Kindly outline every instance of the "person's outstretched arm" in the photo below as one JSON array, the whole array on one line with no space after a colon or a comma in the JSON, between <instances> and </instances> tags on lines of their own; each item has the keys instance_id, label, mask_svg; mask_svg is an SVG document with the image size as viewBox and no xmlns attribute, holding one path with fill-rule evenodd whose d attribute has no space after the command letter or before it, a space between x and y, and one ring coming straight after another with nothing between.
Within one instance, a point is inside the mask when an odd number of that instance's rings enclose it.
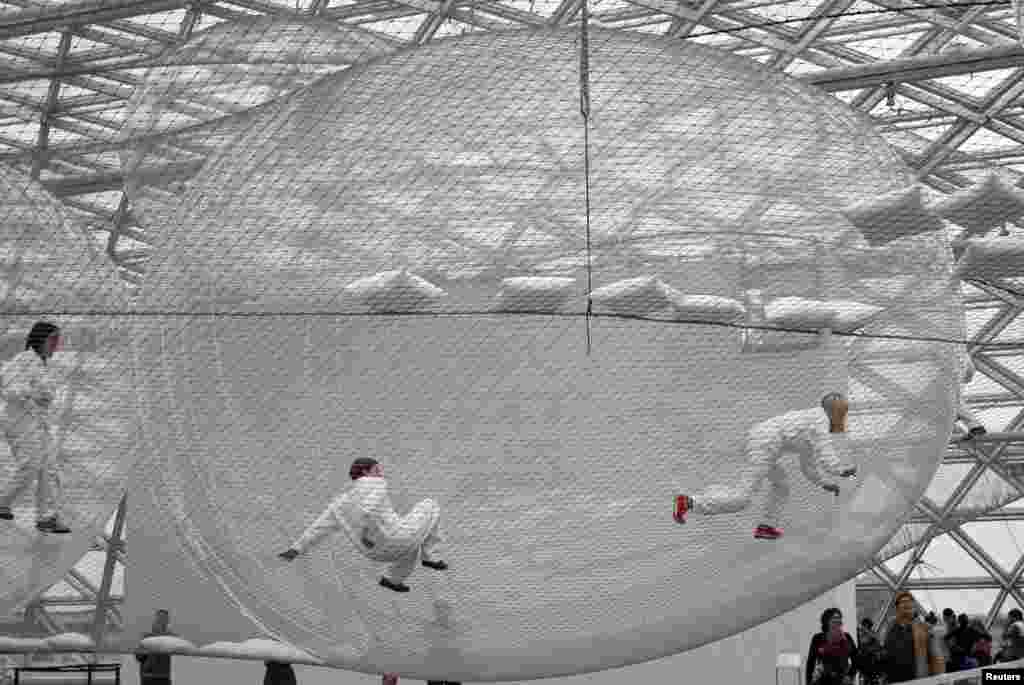
<instances>
[{"instance_id":1,"label":"person's outstretched arm","mask_svg":"<svg viewBox=\"0 0 1024 685\"><path fill-rule=\"evenodd\" d=\"M856 474L856 468L843 463L836 451L829 434L822 431L817 431L812 439L810 460L801 459L801 469L806 478L813 484L837 495L839 494L839 486L833 479L837 477L848 478Z\"/></svg>"},{"instance_id":2,"label":"person's outstretched arm","mask_svg":"<svg viewBox=\"0 0 1024 685\"><path fill-rule=\"evenodd\" d=\"M343 527L339 518L338 503L336 500L330 504L320 515L286 551L278 556L289 561L300 555L305 553L312 549L330 535Z\"/></svg>"},{"instance_id":3,"label":"person's outstretched arm","mask_svg":"<svg viewBox=\"0 0 1024 685\"><path fill-rule=\"evenodd\" d=\"M828 434L822 433L820 439L815 441L815 460L819 470L824 474L837 477L850 477L856 473L856 468L849 464L844 464L836 450L832 440Z\"/></svg>"}]
</instances>

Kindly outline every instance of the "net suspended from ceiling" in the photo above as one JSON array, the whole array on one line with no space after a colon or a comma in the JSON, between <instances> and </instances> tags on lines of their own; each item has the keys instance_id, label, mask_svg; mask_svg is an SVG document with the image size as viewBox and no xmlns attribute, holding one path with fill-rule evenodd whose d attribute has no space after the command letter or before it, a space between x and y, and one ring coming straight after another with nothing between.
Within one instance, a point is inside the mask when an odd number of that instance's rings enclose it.
<instances>
[{"instance_id":1,"label":"net suspended from ceiling","mask_svg":"<svg viewBox=\"0 0 1024 685\"><path fill-rule=\"evenodd\" d=\"M267 17L246 17L194 31L185 43L169 48L138 76L140 83L128 102L119 136L126 191L134 217L145 225L166 224L195 174L215 150L228 146L259 106L289 95L327 74L394 51L395 45L371 32L312 17L283 20Z\"/></svg>"},{"instance_id":2,"label":"net suspended from ceiling","mask_svg":"<svg viewBox=\"0 0 1024 685\"><path fill-rule=\"evenodd\" d=\"M581 117L578 31L551 29L448 38L358 64L240 115L223 115L232 143L207 149L200 167L150 219L157 246L132 324L142 419L132 487L154 493L154 507L132 513L133 524L162 542L163 556L129 579L127 593L141 615L169 603L198 618L205 608L185 596L185 574L214 589L262 635L287 641L338 667L435 679L478 681L554 676L625 665L696 647L776 615L854 575L888 539L931 479L950 431L958 374L957 349L941 341L962 337L959 298L942 222L897 156L845 105L742 58L697 45L604 29L589 34L587 127ZM351 500L381 496L384 484L401 522L363 518ZM838 392L850 408L845 433L832 433L823 397ZM195 644L223 639L212 620L188 619L184 638ZM355 492L320 520L336 533L315 543L302 533L349 488ZM383 471L352 482L349 467L363 456L375 459ZM160 187L129 164L127 185Z\"/></svg>"}]
</instances>

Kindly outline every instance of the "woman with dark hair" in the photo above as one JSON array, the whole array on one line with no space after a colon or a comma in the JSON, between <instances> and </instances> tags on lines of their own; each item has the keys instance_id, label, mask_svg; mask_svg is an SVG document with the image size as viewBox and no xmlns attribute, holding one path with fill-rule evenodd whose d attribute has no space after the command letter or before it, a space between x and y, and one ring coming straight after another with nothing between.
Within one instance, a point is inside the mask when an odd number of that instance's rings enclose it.
<instances>
[{"instance_id":1,"label":"woman with dark hair","mask_svg":"<svg viewBox=\"0 0 1024 685\"><path fill-rule=\"evenodd\" d=\"M441 540L439 531L440 509L435 500L427 499L420 502L405 517L399 517L394 510L387 492L387 485L381 465L374 459L364 457L355 460L350 467L349 476L355 482L354 486L334 500L289 549L278 556L289 562L301 554L307 552L333 532L344 530L360 551L371 560L391 563L390 571L380 579L380 585L395 592L408 592L409 588L404 582L419 563L428 568L441 571L448 569L448 565L434 556L434 549Z\"/></svg>"},{"instance_id":2,"label":"woman with dark hair","mask_svg":"<svg viewBox=\"0 0 1024 685\"><path fill-rule=\"evenodd\" d=\"M47 362L62 346L61 330L54 324L39 320L26 336L25 350L3 365L0 381L6 408L3 430L16 466L15 472L0 495L0 520L13 520L12 506L17 498L35 479L38 483L36 497L37 519L36 528L45 533L66 534L71 529L61 521L58 510L61 493L59 473L50 434L50 409L57 390L55 381L49 374Z\"/></svg>"},{"instance_id":3,"label":"woman with dark hair","mask_svg":"<svg viewBox=\"0 0 1024 685\"><path fill-rule=\"evenodd\" d=\"M852 637L843 630L843 619L841 611L834 607L825 610L821 616L821 631L813 636L808 655L806 669L806 685L851 685L855 674L858 655L858 648Z\"/></svg>"},{"instance_id":4,"label":"woman with dark hair","mask_svg":"<svg viewBox=\"0 0 1024 685\"><path fill-rule=\"evenodd\" d=\"M982 636L982 632L977 630L975 626L970 625L969 617L962 612L957 618L957 627L954 633L951 655L954 661L954 670L964 670L977 667L977 661L973 654L975 645Z\"/></svg>"}]
</instances>

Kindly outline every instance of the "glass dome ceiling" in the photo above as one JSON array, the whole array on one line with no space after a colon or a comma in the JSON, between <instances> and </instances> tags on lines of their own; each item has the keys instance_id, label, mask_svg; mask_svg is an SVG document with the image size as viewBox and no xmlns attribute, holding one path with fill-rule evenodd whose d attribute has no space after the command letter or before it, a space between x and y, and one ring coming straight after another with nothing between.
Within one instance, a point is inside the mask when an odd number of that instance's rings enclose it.
<instances>
[{"instance_id":1,"label":"glass dome ceiling","mask_svg":"<svg viewBox=\"0 0 1024 685\"><path fill-rule=\"evenodd\" d=\"M145 276L152 232L136 214L125 196L119 138L144 73L195 32L272 18L325 22L381 53L453 35L526 26L573 25L580 21L581 0L401 0L212 0L141 0L50 2L7 0L0 2L0 162L30 174L64 203L69 218L105 249L126 281L137 286ZM866 114L936 196L976 183L993 168L1019 183L1024 159L1024 52L1009 1L919 3L909 0L764 2L760 0L598 0L589 4L593 25L672 36L734 52L817 85ZM968 334L977 346L1000 342L999 347L976 349L978 373L966 394L990 431L1005 434L999 440L951 446L933 483L916 512L858 581L864 590L911 588L930 609L946 606L993 617L1012 606L1023 606L1024 530L1024 446L1024 290L965 284ZM204 121L228 111L222 102L243 97L228 90L203 105ZM70 597L63 586L43 595L44 602ZM348 62L324 60L317 70L345 69ZM83 562L82 577L98 574L103 564ZM254 55L272 48L251 44Z\"/></svg>"}]
</instances>

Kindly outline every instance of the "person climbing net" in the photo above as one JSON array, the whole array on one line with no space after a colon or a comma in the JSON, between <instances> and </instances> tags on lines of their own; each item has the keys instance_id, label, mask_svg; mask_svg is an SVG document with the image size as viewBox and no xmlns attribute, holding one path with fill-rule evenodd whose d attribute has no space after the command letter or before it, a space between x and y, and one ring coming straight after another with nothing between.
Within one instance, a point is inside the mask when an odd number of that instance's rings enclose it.
<instances>
[{"instance_id":1,"label":"person climbing net","mask_svg":"<svg viewBox=\"0 0 1024 685\"><path fill-rule=\"evenodd\" d=\"M449 570L447 563L436 558L435 549L442 539L440 535L440 507L434 500L426 499L420 502L405 517L399 517L395 512L389 497L382 467L376 460L364 457L355 460L350 468L350 477L354 482L353 486L334 500L289 549L277 555L288 562L312 549L333 532L343 530L363 555L373 561L391 563L390 570L380 579L380 585L396 592L407 592L411 589L405 583L419 561L425 567L440 571Z\"/></svg>"},{"instance_id":2,"label":"person climbing net","mask_svg":"<svg viewBox=\"0 0 1024 685\"><path fill-rule=\"evenodd\" d=\"M773 540L783 536L779 523L788 491L784 486L785 474L778 463L785 454L794 453L798 456L802 472L809 481L836 496L840 493L839 484L826 477L850 478L856 475L856 465L843 463L834 445L833 436L845 432L849 404L841 393L829 393L822 398L821 409L815 408L788 412L756 424L749 430L746 451L748 466L734 485L713 485L693 495L681 494L676 496L674 518L678 524L685 524L689 513L712 515L735 513L746 510L764 482L769 480L771 487L766 498L763 519L754 531L754 538Z\"/></svg>"}]
</instances>

